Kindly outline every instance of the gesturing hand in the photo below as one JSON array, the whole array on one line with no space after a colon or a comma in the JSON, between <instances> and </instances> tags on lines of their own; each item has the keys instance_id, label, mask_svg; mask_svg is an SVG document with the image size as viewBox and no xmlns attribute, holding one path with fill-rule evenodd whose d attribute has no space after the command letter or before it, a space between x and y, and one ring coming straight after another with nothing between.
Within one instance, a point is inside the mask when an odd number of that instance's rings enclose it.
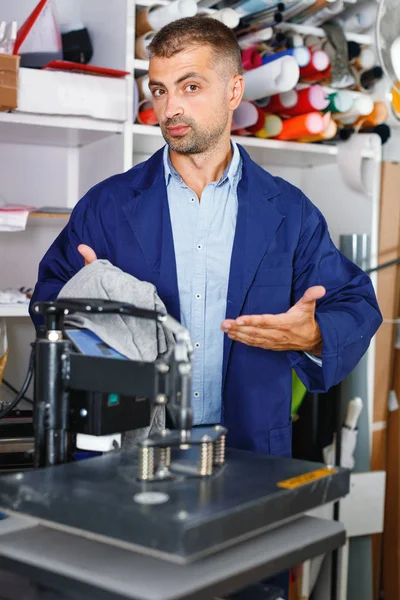
<instances>
[{"instance_id":1,"label":"gesturing hand","mask_svg":"<svg viewBox=\"0 0 400 600\"><path fill-rule=\"evenodd\" d=\"M233 340L252 346L279 351L307 351L316 355L321 355L322 349L322 339L320 330L315 318L316 301L324 296L326 292L322 286L313 286L306 290L302 298L285 313L274 315L269 314L240 316L235 320L228 319L223 322L221 328Z\"/></svg>"},{"instance_id":2,"label":"gesturing hand","mask_svg":"<svg viewBox=\"0 0 400 600\"><path fill-rule=\"evenodd\" d=\"M97 260L97 256L92 248L84 244L82 244L77 247L78 251L82 256L83 257L85 262L85 266Z\"/></svg>"}]
</instances>

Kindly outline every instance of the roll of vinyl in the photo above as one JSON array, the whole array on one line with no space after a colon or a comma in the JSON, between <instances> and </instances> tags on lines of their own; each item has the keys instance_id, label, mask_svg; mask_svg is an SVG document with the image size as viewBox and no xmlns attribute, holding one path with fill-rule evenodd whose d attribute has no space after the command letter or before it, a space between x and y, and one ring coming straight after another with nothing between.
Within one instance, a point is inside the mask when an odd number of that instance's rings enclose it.
<instances>
[{"instance_id":1,"label":"roll of vinyl","mask_svg":"<svg viewBox=\"0 0 400 600\"><path fill-rule=\"evenodd\" d=\"M325 110L333 113L337 113L348 112L352 108L354 101L354 97L350 91L344 90L340 90L336 91L328 88L324 88L325 93L328 98L329 102L328 106Z\"/></svg>"},{"instance_id":2,"label":"roll of vinyl","mask_svg":"<svg viewBox=\"0 0 400 600\"><path fill-rule=\"evenodd\" d=\"M176 0L165 6L156 5L145 9L138 12L136 16L136 35L140 36L152 30L158 31L164 26L173 21L183 17L190 17L196 15L197 11L197 3L193 0Z\"/></svg>"},{"instance_id":3,"label":"roll of vinyl","mask_svg":"<svg viewBox=\"0 0 400 600\"><path fill-rule=\"evenodd\" d=\"M298 139L299 142L310 143L324 141L333 139L336 136L338 128L337 124L334 120L330 118L327 125L321 133L313 135L303 137Z\"/></svg>"},{"instance_id":4,"label":"roll of vinyl","mask_svg":"<svg viewBox=\"0 0 400 600\"><path fill-rule=\"evenodd\" d=\"M145 99L152 100L152 96L148 86L149 82L149 75L145 75L141 77L136 79L139 95L139 100Z\"/></svg>"},{"instance_id":5,"label":"roll of vinyl","mask_svg":"<svg viewBox=\"0 0 400 600\"><path fill-rule=\"evenodd\" d=\"M378 4L375 0L371 0L368 2L361 2L359 3L348 11L343 26L344 30L353 33L361 33L371 28L375 23L377 18Z\"/></svg>"},{"instance_id":6,"label":"roll of vinyl","mask_svg":"<svg viewBox=\"0 0 400 600\"><path fill-rule=\"evenodd\" d=\"M308 26L319 26L333 18L344 10L344 0L334 0L328 4L325 8L323 8L305 20L304 24Z\"/></svg>"},{"instance_id":7,"label":"roll of vinyl","mask_svg":"<svg viewBox=\"0 0 400 600\"><path fill-rule=\"evenodd\" d=\"M322 132L324 128L324 120L320 113L316 112L313 112L308 114L294 117L283 121L283 127L282 132L278 135L276 139L289 141L290 140L296 140L302 137L318 134Z\"/></svg>"},{"instance_id":8,"label":"roll of vinyl","mask_svg":"<svg viewBox=\"0 0 400 600\"><path fill-rule=\"evenodd\" d=\"M354 123L359 117L366 116L372 113L374 106L373 100L368 96L361 94L355 98L352 109L345 113L338 113L333 115L334 119L346 125L350 125Z\"/></svg>"},{"instance_id":9,"label":"roll of vinyl","mask_svg":"<svg viewBox=\"0 0 400 600\"><path fill-rule=\"evenodd\" d=\"M267 27L257 32L248 34L238 38L238 43L241 49L244 49L255 45L260 42L264 42L268 41L272 38L273 34L273 27Z\"/></svg>"},{"instance_id":10,"label":"roll of vinyl","mask_svg":"<svg viewBox=\"0 0 400 600\"><path fill-rule=\"evenodd\" d=\"M328 54L322 50L317 50L311 54L311 59L308 65L300 69L300 76L302 79L306 79L311 76L320 75L318 74L325 72L329 68L330 64L330 60Z\"/></svg>"},{"instance_id":11,"label":"roll of vinyl","mask_svg":"<svg viewBox=\"0 0 400 600\"><path fill-rule=\"evenodd\" d=\"M377 56L375 50L371 46L361 47L361 51L359 57L356 59L355 64L359 69L363 70L367 70L373 68L377 63Z\"/></svg>"},{"instance_id":12,"label":"roll of vinyl","mask_svg":"<svg viewBox=\"0 0 400 600\"><path fill-rule=\"evenodd\" d=\"M258 98L262 98L276 94L285 92L293 89L298 82L300 72L299 67L295 59L291 56L286 56L261 66L245 73L244 78L245 83L244 98L250 100L255 100Z\"/></svg>"},{"instance_id":13,"label":"roll of vinyl","mask_svg":"<svg viewBox=\"0 0 400 600\"><path fill-rule=\"evenodd\" d=\"M318 85L314 85L297 91L298 98L297 99L297 103L293 106L283 110L283 114L289 116L294 116L309 113L315 111L323 111L329 106L329 99L327 99L326 94L322 86Z\"/></svg>"},{"instance_id":14,"label":"roll of vinyl","mask_svg":"<svg viewBox=\"0 0 400 600\"><path fill-rule=\"evenodd\" d=\"M311 57L311 53L309 49L305 46L299 46L292 48L281 51L275 53L263 54L262 59L262 64L266 64L281 57L286 56L293 56L300 67L305 67L310 63Z\"/></svg>"},{"instance_id":15,"label":"roll of vinyl","mask_svg":"<svg viewBox=\"0 0 400 600\"><path fill-rule=\"evenodd\" d=\"M280 134L282 130L283 126L282 120L279 116L275 115L270 115L266 114L265 117L264 128L255 133L256 136L263 139L274 138Z\"/></svg>"},{"instance_id":16,"label":"roll of vinyl","mask_svg":"<svg viewBox=\"0 0 400 600\"><path fill-rule=\"evenodd\" d=\"M246 127L246 128L250 133L254 135L255 134L264 128L266 116L264 111L259 107L255 105L254 106L256 107L257 111L257 121L251 126Z\"/></svg>"},{"instance_id":17,"label":"roll of vinyl","mask_svg":"<svg viewBox=\"0 0 400 600\"><path fill-rule=\"evenodd\" d=\"M224 8L214 12L212 12L209 16L221 22L229 28L234 29L239 25L240 19L239 15L234 9L230 8Z\"/></svg>"},{"instance_id":18,"label":"roll of vinyl","mask_svg":"<svg viewBox=\"0 0 400 600\"><path fill-rule=\"evenodd\" d=\"M382 101L378 101L374 103L374 107L371 113L366 116L360 117L354 124L355 127L362 127L363 129L369 127L375 127L380 125L384 123L388 120L389 114L389 110L386 103Z\"/></svg>"},{"instance_id":19,"label":"roll of vinyl","mask_svg":"<svg viewBox=\"0 0 400 600\"><path fill-rule=\"evenodd\" d=\"M145 34L136 38L135 45L135 54L136 58L144 60L148 59L147 49L153 38L156 33L155 31L150 31Z\"/></svg>"},{"instance_id":20,"label":"roll of vinyl","mask_svg":"<svg viewBox=\"0 0 400 600\"><path fill-rule=\"evenodd\" d=\"M380 66L376 66L372 68L361 72L360 75L360 85L363 90L370 90L376 83L378 81L383 78L384 73L382 68Z\"/></svg>"},{"instance_id":21,"label":"roll of vinyl","mask_svg":"<svg viewBox=\"0 0 400 600\"><path fill-rule=\"evenodd\" d=\"M235 9L241 18L245 16L255 14L268 9L274 8L277 3L276 0L245 0L235 7Z\"/></svg>"},{"instance_id":22,"label":"roll of vinyl","mask_svg":"<svg viewBox=\"0 0 400 600\"><path fill-rule=\"evenodd\" d=\"M147 100L143 100L139 103L138 110L138 114L137 119L140 124L149 125L156 125L158 122L153 107L152 102Z\"/></svg>"},{"instance_id":23,"label":"roll of vinyl","mask_svg":"<svg viewBox=\"0 0 400 600\"><path fill-rule=\"evenodd\" d=\"M232 131L235 131L239 129L246 129L252 126L257 122L259 114L258 110L254 103L246 100L242 100L238 107L233 114Z\"/></svg>"},{"instance_id":24,"label":"roll of vinyl","mask_svg":"<svg viewBox=\"0 0 400 600\"><path fill-rule=\"evenodd\" d=\"M256 68L261 66L263 64L261 55L258 51L256 47L245 48L241 53L243 69L246 71L249 71Z\"/></svg>"},{"instance_id":25,"label":"roll of vinyl","mask_svg":"<svg viewBox=\"0 0 400 600\"><path fill-rule=\"evenodd\" d=\"M265 111L269 113L280 113L285 114L288 109L290 109L296 105L298 101L298 92L294 89L290 90L290 91L272 96L269 100L264 106Z\"/></svg>"}]
</instances>

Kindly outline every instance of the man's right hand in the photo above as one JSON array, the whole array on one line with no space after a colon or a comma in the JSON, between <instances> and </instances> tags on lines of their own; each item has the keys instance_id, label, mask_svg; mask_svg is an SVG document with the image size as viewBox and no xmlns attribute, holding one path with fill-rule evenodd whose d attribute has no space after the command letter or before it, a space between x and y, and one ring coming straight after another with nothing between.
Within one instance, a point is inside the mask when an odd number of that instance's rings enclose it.
<instances>
[{"instance_id":1,"label":"man's right hand","mask_svg":"<svg viewBox=\"0 0 400 600\"><path fill-rule=\"evenodd\" d=\"M82 244L77 247L78 251L82 256L83 257L85 262L85 266L86 266L97 260L97 256L92 248L84 244Z\"/></svg>"}]
</instances>

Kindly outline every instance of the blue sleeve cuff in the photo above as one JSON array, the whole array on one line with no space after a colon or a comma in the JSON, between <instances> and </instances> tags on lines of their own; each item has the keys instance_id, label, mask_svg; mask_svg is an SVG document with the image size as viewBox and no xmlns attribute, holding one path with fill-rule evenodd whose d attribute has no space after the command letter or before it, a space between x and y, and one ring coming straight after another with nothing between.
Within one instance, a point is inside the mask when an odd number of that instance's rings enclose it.
<instances>
[{"instance_id":1,"label":"blue sleeve cuff","mask_svg":"<svg viewBox=\"0 0 400 600\"><path fill-rule=\"evenodd\" d=\"M322 359L308 353L309 352L304 352L305 355L316 364L321 367L322 367Z\"/></svg>"}]
</instances>

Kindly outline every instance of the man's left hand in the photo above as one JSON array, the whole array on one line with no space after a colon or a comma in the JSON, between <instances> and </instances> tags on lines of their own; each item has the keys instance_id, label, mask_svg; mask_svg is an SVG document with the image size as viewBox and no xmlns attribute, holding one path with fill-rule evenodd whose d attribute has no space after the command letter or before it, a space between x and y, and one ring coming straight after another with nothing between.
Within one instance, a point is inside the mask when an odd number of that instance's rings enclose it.
<instances>
[{"instance_id":1,"label":"man's left hand","mask_svg":"<svg viewBox=\"0 0 400 600\"><path fill-rule=\"evenodd\" d=\"M285 313L274 315L270 314L241 316L234 320L225 320L222 324L221 328L231 339L248 345L276 351L305 351L320 357L322 351L322 339L320 330L315 317L316 301L324 296L326 292L322 286L314 286L306 290L301 299Z\"/></svg>"}]
</instances>

